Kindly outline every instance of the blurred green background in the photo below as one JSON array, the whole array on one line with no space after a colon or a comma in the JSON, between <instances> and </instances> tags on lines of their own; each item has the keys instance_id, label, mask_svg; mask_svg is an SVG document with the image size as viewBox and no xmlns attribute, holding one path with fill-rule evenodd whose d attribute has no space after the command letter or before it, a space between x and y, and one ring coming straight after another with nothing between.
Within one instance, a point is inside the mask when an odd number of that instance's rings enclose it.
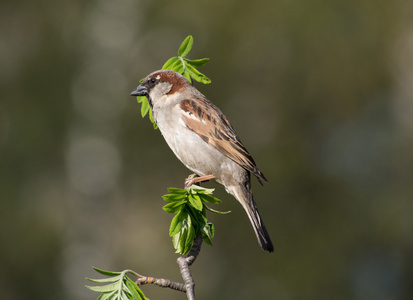
<instances>
[{"instance_id":1,"label":"blurred green background","mask_svg":"<svg viewBox=\"0 0 413 300\"><path fill-rule=\"evenodd\" d=\"M217 229L213 248L205 244L193 268L198 299L413 299L413 59L413 4L411 0L295 1L146 1L119 0L65 1L2 1L0 8L0 288L2 299L96 299L97 294L84 288L86 277L98 277L91 266L117 271L129 268L146 275L180 280L168 228L172 216L161 209L166 187L181 187L189 172L174 156L158 131L154 131L149 121L140 117L140 107L130 93L144 76L160 67L174 54L186 35L193 34L195 42L189 58L209 57L211 61L200 70L212 79L212 85L195 85L225 113L270 183L262 187L253 179L254 194L276 248L275 254L264 253L259 247L248 220L240 205L216 183L208 184L224 202L216 209L233 211L228 216L210 215ZM143 290L150 299L186 299L184 294L146 285Z\"/></svg>"}]
</instances>

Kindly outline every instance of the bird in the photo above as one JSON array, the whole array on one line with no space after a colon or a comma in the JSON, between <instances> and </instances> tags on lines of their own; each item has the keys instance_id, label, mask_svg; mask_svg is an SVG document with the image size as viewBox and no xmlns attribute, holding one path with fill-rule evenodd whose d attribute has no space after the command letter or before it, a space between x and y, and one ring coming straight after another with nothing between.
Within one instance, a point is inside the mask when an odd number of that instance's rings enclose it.
<instances>
[{"instance_id":1,"label":"bird","mask_svg":"<svg viewBox=\"0 0 413 300\"><path fill-rule=\"evenodd\" d=\"M252 225L259 244L264 251L274 252L274 246L258 210L257 205L254 199L251 186L251 173L255 175L260 183L268 182L264 175L257 167L252 157L242 143L224 114L182 75L172 70L158 70L148 75L130 95L147 97L149 104L152 109L153 117L166 142L176 156L184 165L198 176L185 181L185 185L189 186L194 183L210 180L214 180L225 187L226 191L234 197L243 207Z\"/></svg>"}]
</instances>

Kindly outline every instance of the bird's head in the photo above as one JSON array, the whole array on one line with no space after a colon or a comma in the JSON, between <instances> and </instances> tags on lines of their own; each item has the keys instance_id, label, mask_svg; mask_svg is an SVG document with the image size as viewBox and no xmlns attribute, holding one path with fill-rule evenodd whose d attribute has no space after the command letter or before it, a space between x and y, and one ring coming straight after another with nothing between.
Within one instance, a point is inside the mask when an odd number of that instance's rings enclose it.
<instances>
[{"instance_id":1,"label":"bird's head","mask_svg":"<svg viewBox=\"0 0 413 300\"><path fill-rule=\"evenodd\" d=\"M156 105L158 101L164 101L164 96L171 96L175 94L184 92L187 87L191 86L190 82L186 78L180 74L174 71L168 70L159 70L148 75L142 82L130 95L133 96L146 96L148 99L151 106Z\"/></svg>"}]
</instances>

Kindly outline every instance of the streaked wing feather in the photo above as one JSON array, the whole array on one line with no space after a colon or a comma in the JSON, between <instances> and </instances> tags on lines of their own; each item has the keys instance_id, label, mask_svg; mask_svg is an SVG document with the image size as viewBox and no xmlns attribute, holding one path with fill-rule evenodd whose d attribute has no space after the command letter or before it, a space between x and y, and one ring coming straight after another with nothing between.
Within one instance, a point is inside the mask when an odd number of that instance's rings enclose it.
<instances>
[{"instance_id":1,"label":"streaked wing feather","mask_svg":"<svg viewBox=\"0 0 413 300\"><path fill-rule=\"evenodd\" d=\"M205 141L218 150L223 154L234 161L247 170L253 173L262 184L262 181L268 182L261 171L257 168L253 159L239 139L231 125L228 121L223 113L219 109L206 99L202 98L196 98L196 100L192 99L188 99L181 101L180 105L181 109L185 112L183 118L188 128L193 131ZM205 105L200 105L196 102L200 102Z\"/></svg>"}]
</instances>

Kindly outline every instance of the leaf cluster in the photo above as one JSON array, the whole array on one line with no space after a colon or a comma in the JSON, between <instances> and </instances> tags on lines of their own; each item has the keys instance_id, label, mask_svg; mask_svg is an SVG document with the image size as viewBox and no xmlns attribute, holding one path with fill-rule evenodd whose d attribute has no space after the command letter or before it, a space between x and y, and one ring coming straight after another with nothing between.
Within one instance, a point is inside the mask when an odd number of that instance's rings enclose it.
<instances>
[{"instance_id":1,"label":"leaf cluster","mask_svg":"<svg viewBox=\"0 0 413 300\"><path fill-rule=\"evenodd\" d=\"M222 201L212 196L214 189L207 189L196 185L192 185L184 189L174 188L168 188L169 194L163 196L163 199L168 203L162 208L167 212L176 214L172 220L170 225L169 234L172 237L173 245L177 253L184 254L188 253L191 248L195 238L200 234L206 243L212 245L212 240L215 230L213 224L206 219L206 210L216 213L223 214L229 213L215 210L205 204L208 203L218 204Z\"/></svg>"},{"instance_id":2,"label":"leaf cluster","mask_svg":"<svg viewBox=\"0 0 413 300\"><path fill-rule=\"evenodd\" d=\"M167 62L163 65L162 70L171 70L175 71L179 73L188 79L192 83L192 79L196 81L200 82L204 84L208 84L212 82L207 76L197 70L197 68L202 66L206 64L209 60L209 58L205 58L192 60L186 58L192 48L193 42L193 38L190 34L182 43L179 48L178 52L178 56L173 57L167 60ZM157 126L153 118L152 110L149 104L148 99L144 96L138 96L137 99L138 103L141 103L141 114L143 118L149 113L149 117L155 129L157 129Z\"/></svg>"},{"instance_id":3,"label":"leaf cluster","mask_svg":"<svg viewBox=\"0 0 413 300\"><path fill-rule=\"evenodd\" d=\"M125 270L121 272L117 272L105 271L97 268L93 268L102 275L109 276L108 278L98 279L94 279L86 278L90 281L96 283L103 283L106 285L90 286L85 286L93 291L101 293L96 300L149 300L144 294L139 287L127 274L132 274L135 276L140 277L140 275L135 272L131 270Z\"/></svg>"},{"instance_id":4,"label":"leaf cluster","mask_svg":"<svg viewBox=\"0 0 413 300\"><path fill-rule=\"evenodd\" d=\"M204 84L212 83L210 79L202 73L195 69L206 64L209 60L209 58L204 58L200 59L192 60L185 58L189 53L192 48L193 42L193 38L190 34L183 42L180 47L178 51L178 56L172 57L163 65L162 70L173 70L181 74L189 80L192 84L192 79L193 79Z\"/></svg>"}]
</instances>

